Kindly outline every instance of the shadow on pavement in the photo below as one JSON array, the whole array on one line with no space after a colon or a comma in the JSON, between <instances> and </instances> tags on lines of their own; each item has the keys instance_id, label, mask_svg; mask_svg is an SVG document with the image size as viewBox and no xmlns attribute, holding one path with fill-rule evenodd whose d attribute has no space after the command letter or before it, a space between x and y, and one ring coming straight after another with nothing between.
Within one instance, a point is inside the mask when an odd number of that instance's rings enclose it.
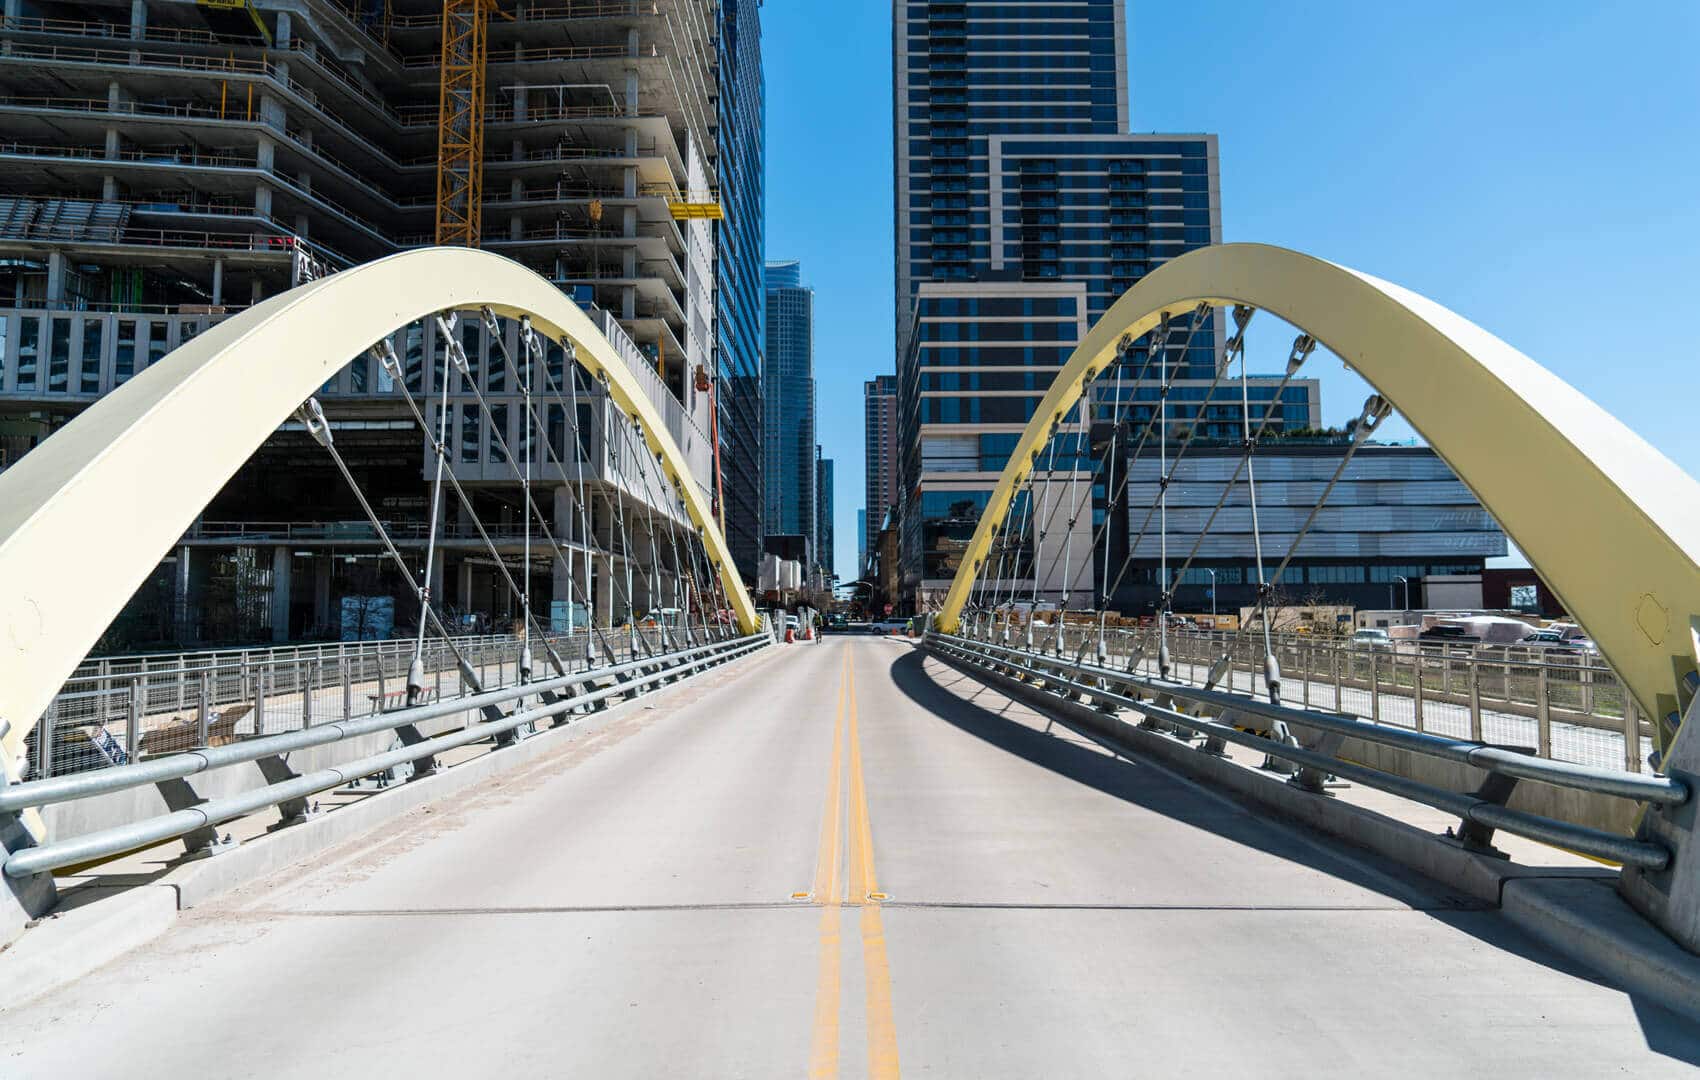
<instances>
[{"instance_id":1,"label":"shadow on pavement","mask_svg":"<svg viewBox=\"0 0 1700 1080\"><path fill-rule=\"evenodd\" d=\"M934 656L939 672L927 670L928 653L918 647L891 658L889 674L898 689L926 713L990 744L1071 780L1179 822L1390 897L1484 943L1565 974L1603 986L1614 985L1493 915L1494 908L1366 852L1332 853L1341 842L1292 822L1268 820L1261 808L1219 792L1235 809L1227 812L1219 801L1199 797L1192 782L1136 757L1117 757L1054 720L1041 729L1011 715L1033 710ZM1700 1066L1700 1026L1648 1000L1629 994L1650 1050Z\"/></svg>"}]
</instances>

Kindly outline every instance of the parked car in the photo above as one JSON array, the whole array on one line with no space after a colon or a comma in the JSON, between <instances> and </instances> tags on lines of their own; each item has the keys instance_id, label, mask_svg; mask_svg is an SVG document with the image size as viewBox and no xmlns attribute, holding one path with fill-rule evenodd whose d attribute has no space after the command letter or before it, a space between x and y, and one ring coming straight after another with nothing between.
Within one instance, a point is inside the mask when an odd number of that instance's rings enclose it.
<instances>
[{"instance_id":1,"label":"parked car","mask_svg":"<svg viewBox=\"0 0 1700 1080\"><path fill-rule=\"evenodd\" d=\"M1426 646L1442 646L1452 644L1478 644L1483 640L1479 635L1471 633L1463 626L1451 624L1436 624L1420 632L1418 636L1419 642Z\"/></svg>"},{"instance_id":2,"label":"parked car","mask_svg":"<svg viewBox=\"0 0 1700 1080\"><path fill-rule=\"evenodd\" d=\"M1392 647L1392 640L1386 630L1378 628L1364 628L1356 631L1351 638L1352 647L1361 648L1387 649Z\"/></svg>"}]
</instances>

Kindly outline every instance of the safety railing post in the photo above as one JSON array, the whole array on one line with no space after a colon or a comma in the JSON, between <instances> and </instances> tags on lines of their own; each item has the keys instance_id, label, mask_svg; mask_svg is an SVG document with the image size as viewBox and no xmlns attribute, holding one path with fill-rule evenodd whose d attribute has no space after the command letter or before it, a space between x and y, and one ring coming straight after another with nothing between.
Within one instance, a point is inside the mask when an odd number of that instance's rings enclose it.
<instances>
[{"instance_id":1,"label":"safety railing post","mask_svg":"<svg viewBox=\"0 0 1700 1080\"><path fill-rule=\"evenodd\" d=\"M138 678L131 682L125 741L126 760L132 764L137 760L140 744L140 732L143 715L145 687L142 680Z\"/></svg>"},{"instance_id":2,"label":"safety railing post","mask_svg":"<svg viewBox=\"0 0 1700 1080\"><path fill-rule=\"evenodd\" d=\"M1331 651L1331 672L1334 689L1334 707L1336 712L1343 712L1343 684L1344 678L1342 667L1343 650L1337 648Z\"/></svg>"},{"instance_id":3,"label":"safety railing post","mask_svg":"<svg viewBox=\"0 0 1700 1080\"><path fill-rule=\"evenodd\" d=\"M315 657L306 662L305 684L302 689L302 725L304 729L313 726L313 705L318 676L319 660Z\"/></svg>"},{"instance_id":4,"label":"safety railing post","mask_svg":"<svg viewBox=\"0 0 1700 1080\"><path fill-rule=\"evenodd\" d=\"M1470 739L1479 742L1483 741L1483 722L1480 697L1479 676L1480 664L1474 659L1467 661L1468 681Z\"/></svg>"},{"instance_id":5,"label":"safety railing post","mask_svg":"<svg viewBox=\"0 0 1700 1080\"><path fill-rule=\"evenodd\" d=\"M1545 758L1552 758L1552 740L1550 710L1548 665L1543 659L1539 664L1537 670L1536 695L1536 706L1538 730L1538 756Z\"/></svg>"},{"instance_id":6,"label":"safety railing post","mask_svg":"<svg viewBox=\"0 0 1700 1080\"><path fill-rule=\"evenodd\" d=\"M213 689L211 672L203 669L199 679L197 713L197 729L196 746L207 747L210 741L210 727Z\"/></svg>"},{"instance_id":7,"label":"safety railing post","mask_svg":"<svg viewBox=\"0 0 1700 1080\"><path fill-rule=\"evenodd\" d=\"M1311 704L1311 684L1315 651L1315 644L1308 644L1302 647L1302 703L1308 709Z\"/></svg>"},{"instance_id":8,"label":"safety railing post","mask_svg":"<svg viewBox=\"0 0 1700 1080\"><path fill-rule=\"evenodd\" d=\"M45 779L51 777L53 753L58 715L58 706L56 702L50 702L38 728L37 743L37 759L35 773L32 779Z\"/></svg>"},{"instance_id":9,"label":"safety railing post","mask_svg":"<svg viewBox=\"0 0 1700 1080\"><path fill-rule=\"evenodd\" d=\"M1371 709L1371 720L1376 723L1380 723L1379 692L1379 675L1377 657L1377 653L1372 649L1369 655L1369 693Z\"/></svg>"},{"instance_id":10,"label":"safety railing post","mask_svg":"<svg viewBox=\"0 0 1700 1080\"><path fill-rule=\"evenodd\" d=\"M1640 723L1638 707L1625 688L1623 715L1624 761L1626 772L1640 772L1642 768L1642 756L1640 750Z\"/></svg>"},{"instance_id":11,"label":"safety railing post","mask_svg":"<svg viewBox=\"0 0 1700 1080\"><path fill-rule=\"evenodd\" d=\"M1423 681L1425 664L1420 644L1413 656L1413 703L1414 725L1416 731L1421 732L1425 731L1423 714L1424 706L1424 698Z\"/></svg>"},{"instance_id":12,"label":"safety railing post","mask_svg":"<svg viewBox=\"0 0 1700 1080\"><path fill-rule=\"evenodd\" d=\"M346 657L339 652L337 663L342 691L342 718L346 721L353 717L353 693L351 673Z\"/></svg>"},{"instance_id":13,"label":"safety railing post","mask_svg":"<svg viewBox=\"0 0 1700 1080\"><path fill-rule=\"evenodd\" d=\"M264 667L257 667L253 670L252 679L254 706L254 728L255 734L265 734L264 718L266 699L265 672Z\"/></svg>"}]
</instances>

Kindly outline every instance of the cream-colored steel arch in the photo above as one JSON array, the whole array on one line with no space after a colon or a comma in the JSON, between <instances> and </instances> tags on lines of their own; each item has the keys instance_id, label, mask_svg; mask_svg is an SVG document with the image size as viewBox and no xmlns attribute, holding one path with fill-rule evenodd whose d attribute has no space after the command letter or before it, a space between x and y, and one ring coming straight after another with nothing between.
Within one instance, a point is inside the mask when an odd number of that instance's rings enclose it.
<instances>
[{"instance_id":1,"label":"cream-colored steel arch","mask_svg":"<svg viewBox=\"0 0 1700 1080\"><path fill-rule=\"evenodd\" d=\"M1048 428L1078 401L1086 378L1108 366L1123 334L1142 335L1158 325L1163 313L1182 318L1199 303L1245 303L1274 314L1316 336L1390 401L1474 492L1589 633L1649 716L1663 718L1676 709L1679 681L1696 667L1695 622L1700 613L1700 484L1602 408L1507 344L1433 301L1379 279L1300 253L1267 245L1231 244L1197 250L1168 263L1143 279L1109 309L1071 356L1038 407L989 501L936 621L941 629L952 632L1009 502L1045 444Z\"/></svg>"},{"instance_id":2,"label":"cream-colored steel arch","mask_svg":"<svg viewBox=\"0 0 1700 1080\"><path fill-rule=\"evenodd\" d=\"M666 426L621 357L581 309L544 278L506 258L472 249L430 248L391 256L294 289L214 326L95 404L0 475L0 719L11 723L1 745L13 761L48 702L143 581L223 485L292 411L356 355L402 326L438 311L488 305L507 318L528 314L539 333L575 344L578 363L605 382L614 405L636 421L699 529L744 632L754 632L758 619L722 537Z\"/></svg>"}]
</instances>

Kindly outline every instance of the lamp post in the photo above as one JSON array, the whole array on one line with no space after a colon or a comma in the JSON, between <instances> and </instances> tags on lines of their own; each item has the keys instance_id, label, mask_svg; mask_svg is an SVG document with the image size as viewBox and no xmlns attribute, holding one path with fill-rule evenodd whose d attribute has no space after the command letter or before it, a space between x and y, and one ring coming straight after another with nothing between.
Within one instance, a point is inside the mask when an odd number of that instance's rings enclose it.
<instances>
[{"instance_id":1,"label":"lamp post","mask_svg":"<svg viewBox=\"0 0 1700 1080\"><path fill-rule=\"evenodd\" d=\"M1395 579L1403 584L1404 590L1404 609L1407 613L1410 611L1409 594L1409 579L1403 576L1395 575Z\"/></svg>"}]
</instances>

